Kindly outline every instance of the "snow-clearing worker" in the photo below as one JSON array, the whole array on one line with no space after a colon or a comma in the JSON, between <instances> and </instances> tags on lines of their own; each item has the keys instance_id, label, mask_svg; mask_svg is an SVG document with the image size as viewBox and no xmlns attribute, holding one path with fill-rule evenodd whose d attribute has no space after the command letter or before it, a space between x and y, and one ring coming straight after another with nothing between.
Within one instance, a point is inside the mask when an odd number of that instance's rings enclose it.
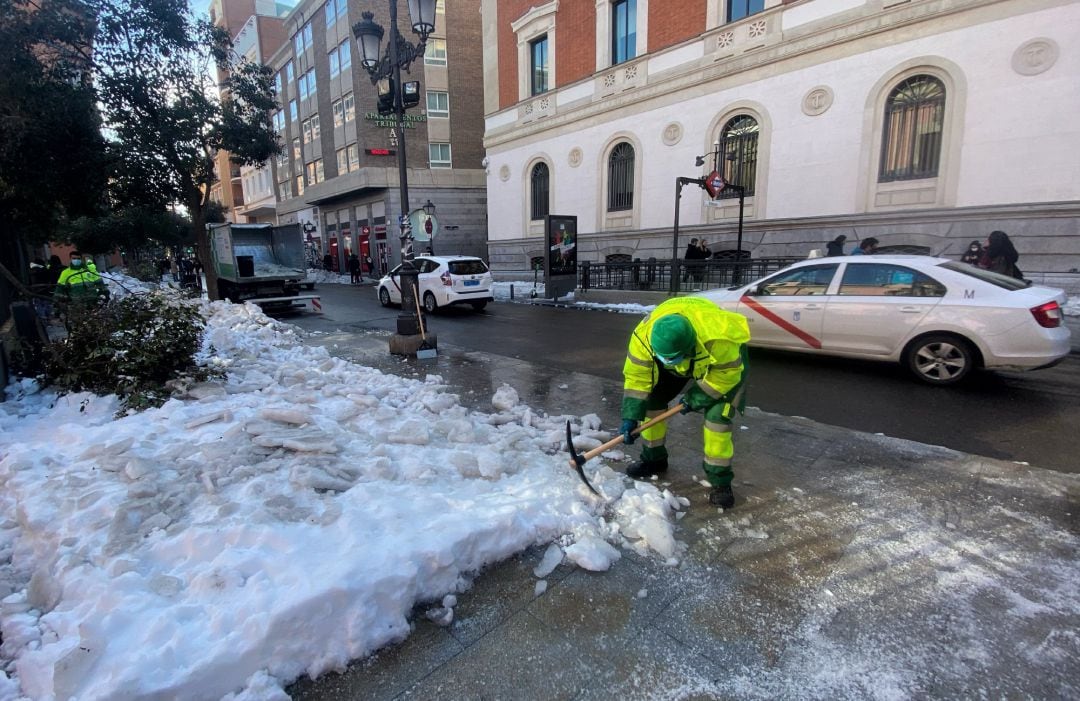
<instances>
[{"instance_id":1,"label":"snow-clearing worker","mask_svg":"<svg viewBox=\"0 0 1080 701\"><path fill-rule=\"evenodd\" d=\"M725 508L733 507L734 499L731 484L733 477L732 421L736 410L741 413L745 407L746 347L750 334L746 318L739 314L721 310L705 298L685 297L669 300L659 305L638 324L631 336L624 366L624 394L621 408L622 430L626 444L632 444L636 437L633 432L642 420L658 415L667 409L670 402L690 383L682 399L686 407L683 412L696 411L704 413L704 471L711 486L710 503ZM666 422L661 422L641 432L643 445L640 461L625 471L633 479L644 480L666 472L668 466L668 453L665 446Z\"/></svg>"},{"instance_id":2,"label":"snow-clearing worker","mask_svg":"<svg viewBox=\"0 0 1080 701\"><path fill-rule=\"evenodd\" d=\"M68 267L61 272L59 277L54 295L54 300L58 305L73 306L96 306L109 299L109 294L108 290L92 261L85 257L79 251L72 251Z\"/></svg>"}]
</instances>

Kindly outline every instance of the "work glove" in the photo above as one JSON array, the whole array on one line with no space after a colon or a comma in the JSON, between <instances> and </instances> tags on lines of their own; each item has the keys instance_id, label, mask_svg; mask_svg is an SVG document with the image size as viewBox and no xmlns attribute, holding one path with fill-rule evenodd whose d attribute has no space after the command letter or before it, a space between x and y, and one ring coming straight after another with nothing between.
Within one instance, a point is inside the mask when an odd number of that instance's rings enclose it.
<instances>
[{"instance_id":1,"label":"work glove","mask_svg":"<svg viewBox=\"0 0 1080 701\"><path fill-rule=\"evenodd\" d=\"M718 401L704 392L699 386L695 384L685 393L682 399L684 407L681 413L686 414L686 413L699 411L704 413Z\"/></svg>"},{"instance_id":2,"label":"work glove","mask_svg":"<svg viewBox=\"0 0 1080 701\"><path fill-rule=\"evenodd\" d=\"M632 445L637 437L633 432L639 426L639 421L635 419L628 419L623 419L620 431L623 435L624 443L627 445Z\"/></svg>"}]
</instances>

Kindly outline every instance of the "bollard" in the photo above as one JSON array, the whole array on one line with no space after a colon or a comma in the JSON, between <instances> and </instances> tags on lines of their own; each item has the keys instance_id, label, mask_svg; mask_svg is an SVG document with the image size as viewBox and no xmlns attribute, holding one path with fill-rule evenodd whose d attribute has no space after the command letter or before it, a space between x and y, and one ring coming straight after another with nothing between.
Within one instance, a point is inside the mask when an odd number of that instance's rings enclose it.
<instances>
[{"instance_id":1,"label":"bollard","mask_svg":"<svg viewBox=\"0 0 1080 701\"><path fill-rule=\"evenodd\" d=\"M514 299L514 286L512 283L510 286L510 300L513 301Z\"/></svg>"}]
</instances>

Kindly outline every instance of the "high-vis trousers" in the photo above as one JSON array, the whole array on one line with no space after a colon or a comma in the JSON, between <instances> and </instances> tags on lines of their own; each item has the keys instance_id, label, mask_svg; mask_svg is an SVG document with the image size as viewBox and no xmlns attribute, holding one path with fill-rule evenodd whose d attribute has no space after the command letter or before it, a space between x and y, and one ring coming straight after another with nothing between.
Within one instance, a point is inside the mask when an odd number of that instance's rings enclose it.
<instances>
[{"instance_id":1,"label":"high-vis trousers","mask_svg":"<svg viewBox=\"0 0 1080 701\"><path fill-rule=\"evenodd\" d=\"M706 412L703 430L704 453L703 468L709 483L715 487L730 485L733 479L732 460L733 456L732 421L735 411L731 403L720 401ZM683 389L691 379L674 375L661 366L658 381L646 400L646 418L650 419L666 411L670 403ZM668 453L665 445L667 422L663 421L642 431L639 437L643 444L641 459L646 462L668 460Z\"/></svg>"}]
</instances>

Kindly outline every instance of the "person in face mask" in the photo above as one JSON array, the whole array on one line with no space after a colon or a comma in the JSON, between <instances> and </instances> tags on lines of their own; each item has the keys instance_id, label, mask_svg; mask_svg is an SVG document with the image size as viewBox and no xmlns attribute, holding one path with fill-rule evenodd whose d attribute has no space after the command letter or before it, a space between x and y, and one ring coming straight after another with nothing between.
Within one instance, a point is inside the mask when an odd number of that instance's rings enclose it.
<instances>
[{"instance_id":1,"label":"person in face mask","mask_svg":"<svg viewBox=\"0 0 1080 701\"><path fill-rule=\"evenodd\" d=\"M97 271L96 266L78 251L71 251L68 267L61 272L54 294L54 301L63 308L69 308L74 305L97 306L109 298L108 290Z\"/></svg>"},{"instance_id":2,"label":"person in face mask","mask_svg":"<svg viewBox=\"0 0 1080 701\"><path fill-rule=\"evenodd\" d=\"M631 445L636 439L634 432L642 420L659 415L684 388L690 385L682 398L686 411L702 412L705 418L703 468L711 487L709 498L712 504L725 508L735 505L732 489L733 469L732 421L736 410L741 412L745 405L745 383L747 367L746 345L750 338L748 323L742 315L721 310L705 298L683 297L669 300L659 305L638 324L631 336L624 366L624 394L621 407L624 442ZM668 467L668 455L665 445L666 421L640 432L643 444L640 461L627 469L626 475L642 481L664 473Z\"/></svg>"},{"instance_id":3,"label":"person in face mask","mask_svg":"<svg viewBox=\"0 0 1080 701\"><path fill-rule=\"evenodd\" d=\"M977 266L983 255L984 250L980 241L976 240L971 242L968 248L961 257L961 262L975 266Z\"/></svg>"}]
</instances>

